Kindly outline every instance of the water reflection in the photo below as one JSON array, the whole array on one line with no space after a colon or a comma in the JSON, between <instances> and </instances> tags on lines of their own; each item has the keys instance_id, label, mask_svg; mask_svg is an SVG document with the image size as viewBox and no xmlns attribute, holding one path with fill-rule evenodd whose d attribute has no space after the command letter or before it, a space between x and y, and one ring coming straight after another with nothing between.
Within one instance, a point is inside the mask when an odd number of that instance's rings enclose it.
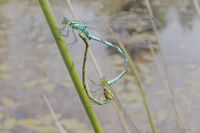
<instances>
[{"instance_id":1,"label":"water reflection","mask_svg":"<svg viewBox=\"0 0 200 133\"><path fill-rule=\"evenodd\" d=\"M160 30L159 35L163 48L164 54L166 59L170 74L170 79L172 82L173 89L176 90L176 97L180 110L186 108L188 109L180 112L185 116L185 120L190 121L188 125L191 128L192 132L198 132L199 129L197 128L198 124L199 120L200 116L195 115L196 118L190 114L196 114L200 109L196 102L199 100L200 93L198 81L200 73L199 64L200 66L200 61L198 58L200 55L199 51L200 49L199 43L200 39L198 35L200 34L200 25L198 16L193 12L181 12L178 8L169 8L166 12L166 26ZM195 92L195 96L193 95Z\"/></svg>"},{"instance_id":2,"label":"water reflection","mask_svg":"<svg viewBox=\"0 0 200 133\"><path fill-rule=\"evenodd\" d=\"M179 19L180 17L180 15L176 9L172 8L170 8L166 14L166 20L167 26L163 29L160 31L160 35L161 39L165 45L163 46L167 49L165 50L169 50L175 54L175 53L178 54L185 53L186 55L188 54L193 58L197 58L199 54L198 50L200 48L198 44L199 40L198 35L200 32L200 24L198 23L199 19L197 16L192 17L192 19L188 21L188 23L187 24L183 24L181 19ZM184 56L179 56L182 57Z\"/></svg>"}]
</instances>

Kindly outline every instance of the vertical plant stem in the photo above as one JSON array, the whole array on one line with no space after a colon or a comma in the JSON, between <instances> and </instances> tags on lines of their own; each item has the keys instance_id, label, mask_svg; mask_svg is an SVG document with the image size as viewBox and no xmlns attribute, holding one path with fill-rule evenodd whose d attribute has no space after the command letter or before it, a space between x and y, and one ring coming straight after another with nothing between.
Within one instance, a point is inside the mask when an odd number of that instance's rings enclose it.
<instances>
[{"instance_id":1,"label":"vertical plant stem","mask_svg":"<svg viewBox=\"0 0 200 133\"><path fill-rule=\"evenodd\" d=\"M74 64L70 55L66 47L66 45L64 40L62 37L61 32L59 28L56 20L54 16L53 12L51 8L48 0L39 0L40 5L48 23L55 40L57 44L59 50L62 56L64 62L76 89L78 93L82 103L84 107L90 121L95 131L95 133L103 133L103 131L94 111L88 98L82 83L76 70Z\"/></svg>"}]
</instances>

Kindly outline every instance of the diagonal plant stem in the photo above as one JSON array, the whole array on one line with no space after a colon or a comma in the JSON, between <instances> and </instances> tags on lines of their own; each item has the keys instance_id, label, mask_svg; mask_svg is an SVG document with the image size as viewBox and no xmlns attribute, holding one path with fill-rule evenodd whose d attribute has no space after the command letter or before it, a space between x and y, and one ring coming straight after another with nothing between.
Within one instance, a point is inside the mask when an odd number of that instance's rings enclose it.
<instances>
[{"instance_id":1,"label":"diagonal plant stem","mask_svg":"<svg viewBox=\"0 0 200 133\"><path fill-rule=\"evenodd\" d=\"M120 40L116 37L117 41L119 45L124 51L128 58L128 61L130 65L130 68L134 75L136 81L141 93L143 100L143 101L146 111L148 117L152 130L153 133L157 133L157 131L154 123L152 117L150 107L147 99L146 96L144 88L142 84L142 81L138 71L135 64L131 59L131 58L126 49ZM108 27L108 28L111 33L115 36L116 36L116 35L110 26L109 24Z\"/></svg>"},{"instance_id":2,"label":"diagonal plant stem","mask_svg":"<svg viewBox=\"0 0 200 133\"><path fill-rule=\"evenodd\" d=\"M53 118L55 122L55 124L60 132L61 133L68 133L63 127L58 120L58 119L49 101L46 95L44 94L43 93L43 98L46 103Z\"/></svg>"},{"instance_id":3,"label":"diagonal plant stem","mask_svg":"<svg viewBox=\"0 0 200 133\"><path fill-rule=\"evenodd\" d=\"M131 59L131 58L128 54L125 48L122 44L123 43L119 43L120 47L125 51L128 56L128 60L130 65L131 71L134 73L135 79L140 90L143 100L143 101L146 111L148 117L152 130L153 133L157 133L157 131L154 123L152 117L150 108L145 92L142 82L141 78L139 74L135 64Z\"/></svg>"},{"instance_id":4,"label":"diagonal plant stem","mask_svg":"<svg viewBox=\"0 0 200 133\"><path fill-rule=\"evenodd\" d=\"M97 119L96 115L88 98L83 86L82 82L79 77L78 73L75 68L74 64L70 55L66 47L66 44L63 38L62 37L61 32L59 28L56 20L52 10L50 4L48 0L39 0L40 5L48 23L55 40L61 55L72 80L76 89L78 93L82 103L84 107L86 112L95 132L96 133L103 133L103 129L102 129L98 119Z\"/></svg>"},{"instance_id":5,"label":"diagonal plant stem","mask_svg":"<svg viewBox=\"0 0 200 133\"><path fill-rule=\"evenodd\" d=\"M193 0L194 5L197 13L200 18L200 8L198 0Z\"/></svg>"}]
</instances>

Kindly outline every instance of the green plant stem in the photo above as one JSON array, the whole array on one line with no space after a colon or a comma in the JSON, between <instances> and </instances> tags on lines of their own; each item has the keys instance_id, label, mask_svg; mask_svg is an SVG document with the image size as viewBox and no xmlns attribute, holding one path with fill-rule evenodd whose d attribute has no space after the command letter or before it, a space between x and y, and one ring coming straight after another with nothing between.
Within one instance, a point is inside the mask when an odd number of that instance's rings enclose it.
<instances>
[{"instance_id":1,"label":"green plant stem","mask_svg":"<svg viewBox=\"0 0 200 133\"><path fill-rule=\"evenodd\" d=\"M119 45L123 50L127 56L128 57L128 61L132 72L133 72L135 79L140 90L143 100L143 101L146 111L148 117L152 130L153 133L157 133L157 131L154 123L152 118L150 109L145 93L144 88L142 84L142 81L137 69L135 64L131 59L131 58L126 49L120 40L116 38L118 43L119 43ZM115 35L115 34L111 27L109 26L108 25L109 32L110 30L112 34Z\"/></svg>"},{"instance_id":2,"label":"green plant stem","mask_svg":"<svg viewBox=\"0 0 200 133\"><path fill-rule=\"evenodd\" d=\"M122 44L123 43L119 43L120 46L125 52L128 56L128 60L130 65L131 70L134 74L137 84L140 90L141 94L143 98L143 101L146 111L148 117L152 130L153 133L157 133L157 131L151 115L151 111L147 100L143 85L142 86L142 81L140 76L138 72L135 64L131 59L125 48Z\"/></svg>"},{"instance_id":3,"label":"green plant stem","mask_svg":"<svg viewBox=\"0 0 200 133\"><path fill-rule=\"evenodd\" d=\"M100 124L93 109L91 104L84 89L83 85L75 68L74 64L70 55L66 47L66 45L64 40L62 37L61 32L59 28L56 20L54 16L48 0L39 0L39 2L45 16L50 28L56 42L59 50L62 56L64 62L76 89L78 93L82 103L84 107L92 125L95 131L95 133L103 133L103 129L102 129Z\"/></svg>"}]
</instances>

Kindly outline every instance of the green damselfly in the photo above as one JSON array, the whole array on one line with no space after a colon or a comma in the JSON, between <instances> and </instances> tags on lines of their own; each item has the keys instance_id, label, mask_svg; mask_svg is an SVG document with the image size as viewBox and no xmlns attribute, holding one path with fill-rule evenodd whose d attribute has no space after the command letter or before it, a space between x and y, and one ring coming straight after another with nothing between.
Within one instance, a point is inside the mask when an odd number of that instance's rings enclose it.
<instances>
[{"instance_id":1,"label":"green damselfly","mask_svg":"<svg viewBox=\"0 0 200 133\"><path fill-rule=\"evenodd\" d=\"M93 102L99 105L101 105L109 103L113 101L118 114L122 124L123 124L124 129L126 133L139 133L139 131L126 112L121 105L118 98L113 90L113 89L109 83L104 77L100 80L100 84L96 84L101 88L96 91L100 92L99 96L101 97L97 98L95 97L90 93L89 86L87 80L87 67L86 69L87 63L87 56L89 45L89 44L86 37L85 39L84 37L85 36L80 34L81 37L84 41L86 46L84 54L84 57L82 69L82 79L84 87L89 99ZM91 82L93 82L92 80Z\"/></svg>"}]
</instances>

